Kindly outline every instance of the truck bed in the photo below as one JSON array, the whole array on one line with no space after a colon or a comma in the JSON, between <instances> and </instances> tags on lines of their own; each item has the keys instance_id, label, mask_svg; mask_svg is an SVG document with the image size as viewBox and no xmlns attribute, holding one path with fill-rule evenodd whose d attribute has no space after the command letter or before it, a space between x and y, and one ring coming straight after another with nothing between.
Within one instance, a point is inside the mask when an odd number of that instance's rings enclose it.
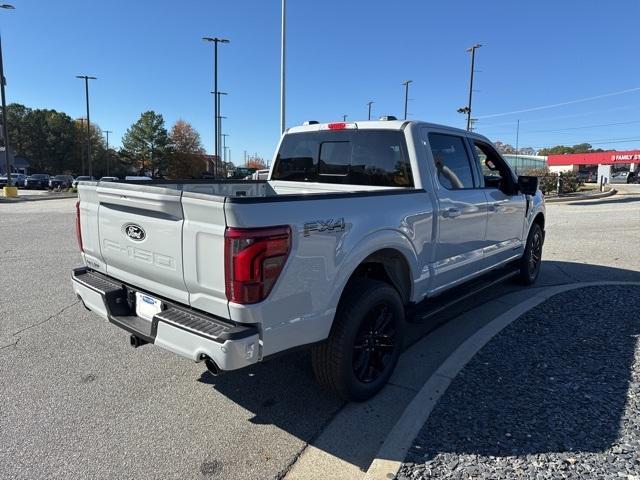
<instances>
[{"instance_id":1,"label":"truck bed","mask_svg":"<svg viewBox=\"0 0 640 480\"><path fill-rule=\"evenodd\" d=\"M96 186L99 193L121 195L123 191L170 195L179 195L178 192L185 193L201 194L214 197L221 201L227 198L233 198L244 197L256 200L261 198L265 201L275 200L275 197L284 196L293 200L293 196L299 195L340 194L371 192L381 192L414 190L409 188L356 185L304 182L281 181L223 180L155 180L151 181L94 182L81 182L81 185Z\"/></svg>"}]
</instances>

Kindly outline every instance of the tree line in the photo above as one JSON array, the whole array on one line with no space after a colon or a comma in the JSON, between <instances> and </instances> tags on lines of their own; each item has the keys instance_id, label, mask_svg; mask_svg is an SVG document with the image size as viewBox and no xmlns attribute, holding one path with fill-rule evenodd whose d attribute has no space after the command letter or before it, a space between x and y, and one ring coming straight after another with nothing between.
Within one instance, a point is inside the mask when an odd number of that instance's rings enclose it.
<instances>
[{"instance_id":1,"label":"tree line","mask_svg":"<svg viewBox=\"0 0 640 480\"><path fill-rule=\"evenodd\" d=\"M98 125L92 122L87 133L86 119L74 119L65 113L50 109L33 109L17 103L7 105L7 123L10 149L18 156L26 157L30 164L30 173L71 174L76 175L87 174L87 134L90 139L93 175L97 177L108 175L121 176L139 174L171 178L199 178L206 170L217 171L221 176L226 169L233 168L232 164L223 165L220 160L206 156L200 135L190 123L179 119L168 131L162 115L152 111L143 112L139 119L128 128L122 139L122 148L107 148L106 139Z\"/></svg>"}]
</instances>

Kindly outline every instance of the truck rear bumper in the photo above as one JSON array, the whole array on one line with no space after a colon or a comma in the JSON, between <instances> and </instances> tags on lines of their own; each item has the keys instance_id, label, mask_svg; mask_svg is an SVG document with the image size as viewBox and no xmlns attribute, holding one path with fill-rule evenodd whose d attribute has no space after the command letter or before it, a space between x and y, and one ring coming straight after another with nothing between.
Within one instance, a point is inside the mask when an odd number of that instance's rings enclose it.
<instances>
[{"instance_id":1,"label":"truck rear bumper","mask_svg":"<svg viewBox=\"0 0 640 480\"><path fill-rule=\"evenodd\" d=\"M174 302L161 300L165 308L150 321L136 315L135 310L135 293L142 290L85 267L73 269L72 282L75 293L83 302L86 307L110 322L129 332L145 342L151 343L197 362L209 358L222 370L234 370L256 363L259 359L259 332L256 326L238 325L226 320L196 311Z\"/></svg>"}]
</instances>

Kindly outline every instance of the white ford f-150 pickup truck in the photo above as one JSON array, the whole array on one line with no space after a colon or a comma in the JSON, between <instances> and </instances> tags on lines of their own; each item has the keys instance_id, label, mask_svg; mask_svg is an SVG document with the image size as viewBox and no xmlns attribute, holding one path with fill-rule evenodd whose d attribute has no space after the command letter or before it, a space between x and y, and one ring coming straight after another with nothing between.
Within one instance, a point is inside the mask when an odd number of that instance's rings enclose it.
<instances>
[{"instance_id":1,"label":"white ford f-150 pickup truck","mask_svg":"<svg viewBox=\"0 0 640 480\"><path fill-rule=\"evenodd\" d=\"M211 372L234 370L259 362L275 354L307 344L312 350L313 369L320 383L347 400L365 400L380 390L389 379L401 352L406 309L435 302L484 275L508 267L524 283L534 283L539 272L544 235L545 207L536 177L517 177L488 139L475 133L423 122L390 120L347 123L307 123L284 132L267 181L168 180L139 182L80 182L76 233L85 265L72 271L72 288L87 308L129 333L132 346L150 343L196 361L204 361Z\"/></svg>"}]
</instances>

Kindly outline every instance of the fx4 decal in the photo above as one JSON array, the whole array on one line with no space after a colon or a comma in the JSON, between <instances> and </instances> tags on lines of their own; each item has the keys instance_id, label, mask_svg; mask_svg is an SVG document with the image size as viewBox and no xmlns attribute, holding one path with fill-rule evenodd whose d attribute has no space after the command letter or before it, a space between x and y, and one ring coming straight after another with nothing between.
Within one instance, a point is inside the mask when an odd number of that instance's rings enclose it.
<instances>
[{"instance_id":1,"label":"fx4 decal","mask_svg":"<svg viewBox=\"0 0 640 480\"><path fill-rule=\"evenodd\" d=\"M328 232L345 231L345 223L344 218L338 218L336 219L318 220L306 222L304 224L304 236L309 236L313 232Z\"/></svg>"}]
</instances>

